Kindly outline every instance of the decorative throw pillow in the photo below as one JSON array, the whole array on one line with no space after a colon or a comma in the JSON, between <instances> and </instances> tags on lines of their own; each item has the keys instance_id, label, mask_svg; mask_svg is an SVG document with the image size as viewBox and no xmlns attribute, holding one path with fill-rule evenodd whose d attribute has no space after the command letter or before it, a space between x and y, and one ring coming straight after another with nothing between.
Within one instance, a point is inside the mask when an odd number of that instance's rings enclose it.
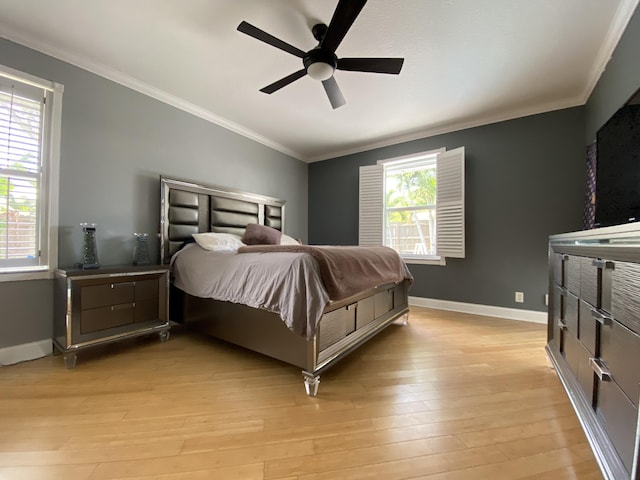
<instances>
[{"instance_id":1,"label":"decorative throw pillow","mask_svg":"<svg viewBox=\"0 0 640 480\"><path fill-rule=\"evenodd\" d=\"M248 245L276 245L280 244L280 240L282 235L280 231L268 226L256 224L248 224L241 240Z\"/></svg>"},{"instance_id":2,"label":"decorative throw pillow","mask_svg":"<svg viewBox=\"0 0 640 480\"><path fill-rule=\"evenodd\" d=\"M281 245L300 245L300 243L292 237L287 235L283 233L281 237L280 244Z\"/></svg>"},{"instance_id":3,"label":"decorative throw pillow","mask_svg":"<svg viewBox=\"0 0 640 480\"><path fill-rule=\"evenodd\" d=\"M237 235L226 233L220 233L209 232L205 233L200 233L192 235L197 244L204 249L211 251L227 251L231 252L236 251L241 247L245 245L241 240L239 236Z\"/></svg>"}]
</instances>

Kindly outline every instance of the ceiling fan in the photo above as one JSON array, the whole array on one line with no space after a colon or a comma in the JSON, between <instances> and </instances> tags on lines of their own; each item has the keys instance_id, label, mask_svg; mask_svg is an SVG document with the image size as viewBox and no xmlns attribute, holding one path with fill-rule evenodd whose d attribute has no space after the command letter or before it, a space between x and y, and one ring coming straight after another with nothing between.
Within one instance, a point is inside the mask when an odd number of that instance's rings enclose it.
<instances>
[{"instance_id":1,"label":"ceiling fan","mask_svg":"<svg viewBox=\"0 0 640 480\"><path fill-rule=\"evenodd\" d=\"M321 81L331 104L334 109L343 106L346 102L333 75L336 69L340 70L392 74L399 74L405 58L338 58L334 53L366 3L366 0L339 0L338 4L328 27L324 24L317 24L313 26L312 31L313 37L320 43L314 48L305 52L244 21L236 28L239 31L302 59L304 68L293 73L261 89L265 93L270 94L307 75L316 80Z\"/></svg>"}]
</instances>

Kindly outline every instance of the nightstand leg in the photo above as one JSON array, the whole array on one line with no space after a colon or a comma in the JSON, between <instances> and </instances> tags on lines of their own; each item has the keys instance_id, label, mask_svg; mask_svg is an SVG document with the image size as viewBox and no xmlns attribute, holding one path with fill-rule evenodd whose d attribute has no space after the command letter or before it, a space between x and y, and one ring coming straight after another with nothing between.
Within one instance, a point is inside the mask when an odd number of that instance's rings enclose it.
<instances>
[{"instance_id":1,"label":"nightstand leg","mask_svg":"<svg viewBox=\"0 0 640 480\"><path fill-rule=\"evenodd\" d=\"M159 333L160 338L161 342L165 342L169 339L170 335L170 331L168 330L164 330Z\"/></svg>"},{"instance_id":2,"label":"nightstand leg","mask_svg":"<svg viewBox=\"0 0 640 480\"><path fill-rule=\"evenodd\" d=\"M77 359L77 354L73 353L65 353L63 356L64 361L67 369L71 369L75 368Z\"/></svg>"}]
</instances>

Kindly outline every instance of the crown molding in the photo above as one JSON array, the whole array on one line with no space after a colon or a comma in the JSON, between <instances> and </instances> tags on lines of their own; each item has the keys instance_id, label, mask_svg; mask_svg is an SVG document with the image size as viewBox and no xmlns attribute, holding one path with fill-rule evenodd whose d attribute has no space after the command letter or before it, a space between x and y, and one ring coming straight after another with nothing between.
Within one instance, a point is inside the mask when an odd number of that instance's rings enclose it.
<instances>
[{"instance_id":1,"label":"crown molding","mask_svg":"<svg viewBox=\"0 0 640 480\"><path fill-rule=\"evenodd\" d=\"M573 98L525 108L512 110L498 114L480 117L472 120L465 120L407 133L391 137L359 147L341 150L337 150L319 156L303 158L300 160L310 163L336 158L417 140L467 129L479 127L501 122L573 107L584 105L584 101L582 95Z\"/></svg>"},{"instance_id":2,"label":"crown molding","mask_svg":"<svg viewBox=\"0 0 640 480\"><path fill-rule=\"evenodd\" d=\"M83 57L74 55L51 46L38 40L7 29L3 27L0 31L0 37L40 52L121 85L205 120L299 160L301 160L300 154L251 130L188 101L164 91L119 71L112 69Z\"/></svg>"},{"instance_id":3,"label":"crown molding","mask_svg":"<svg viewBox=\"0 0 640 480\"><path fill-rule=\"evenodd\" d=\"M607 33L588 76L584 91L582 95L584 99L583 103L586 103L591 95L614 52L632 17L637 7L640 0L630 0L621 2L614 16L614 20L611 25Z\"/></svg>"}]
</instances>

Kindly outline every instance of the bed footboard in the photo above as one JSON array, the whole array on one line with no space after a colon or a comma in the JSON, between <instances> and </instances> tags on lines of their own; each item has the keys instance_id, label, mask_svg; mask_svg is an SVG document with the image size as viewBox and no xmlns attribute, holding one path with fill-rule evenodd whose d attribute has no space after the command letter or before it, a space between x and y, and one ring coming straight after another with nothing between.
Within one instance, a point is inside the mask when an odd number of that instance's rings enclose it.
<instances>
[{"instance_id":1,"label":"bed footboard","mask_svg":"<svg viewBox=\"0 0 640 480\"><path fill-rule=\"evenodd\" d=\"M292 333L277 314L243 305L190 296L172 286L171 294L171 319L185 324L214 337L302 368L305 390L309 396L317 395L321 372L333 365L395 321L400 320L406 324L408 317L408 285L406 281L399 284L390 284L373 289L328 306L320 322L317 334L308 340Z\"/></svg>"}]
</instances>

